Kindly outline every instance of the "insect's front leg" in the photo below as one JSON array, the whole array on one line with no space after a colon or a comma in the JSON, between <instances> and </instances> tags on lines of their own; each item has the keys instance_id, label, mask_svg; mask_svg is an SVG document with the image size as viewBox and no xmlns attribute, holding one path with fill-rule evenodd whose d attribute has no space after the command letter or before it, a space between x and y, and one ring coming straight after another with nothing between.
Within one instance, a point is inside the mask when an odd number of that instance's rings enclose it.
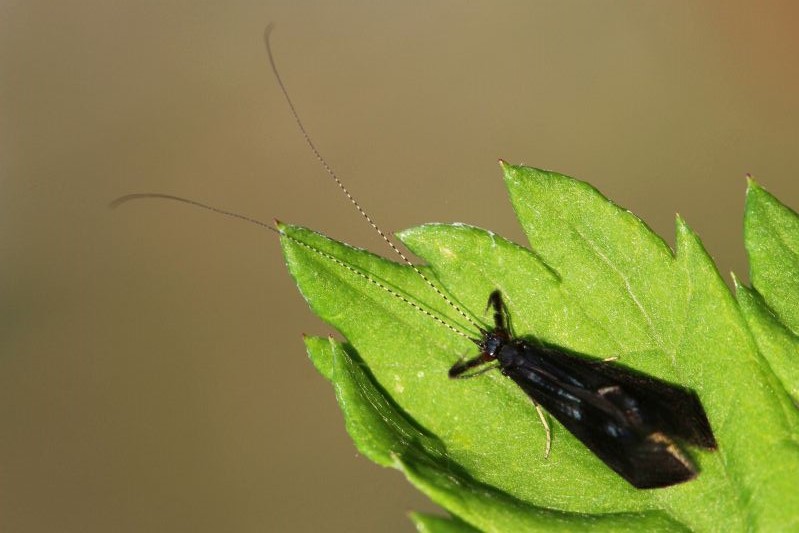
<instances>
[{"instance_id":1,"label":"insect's front leg","mask_svg":"<svg viewBox=\"0 0 799 533\"><path fill-rule=\"evenodd\" d=\"M474 377L493 369L497 366L495 365L486 364L493 361L491 358L488 358L483 354L481 354L469 360L462 360L451 367L448 373L449 377L453 379L462 379ZM485 365L484 367L472 372L468 371L472 369L480 366Z\"/></svg>"},{"instance_id":2,"label":"insect's front leg","mask_svg":"<svg viewBox=\"0 0 799 533\"><path fill-rule=\"evenodd\" d=\"M501 292L497 289L492 292L489 296L486 309L493 307L494 313L494 318L495 330L499 330L509 332L508 313Z\"/></svg>"}]
</instances>

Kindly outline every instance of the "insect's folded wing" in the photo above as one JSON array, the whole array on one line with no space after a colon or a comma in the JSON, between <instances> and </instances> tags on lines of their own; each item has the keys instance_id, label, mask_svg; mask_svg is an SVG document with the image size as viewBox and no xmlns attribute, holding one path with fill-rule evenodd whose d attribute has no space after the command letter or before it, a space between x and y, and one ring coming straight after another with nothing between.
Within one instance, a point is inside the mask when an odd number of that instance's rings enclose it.
<instances>
[{"instance_id":1,"label":"insect's folded wing","mask_svg":"<svg viewBox=\"0 0 799 533\"><path fill-rule=\"evenodd\" d=\"M540 404L590 450L611 468L637 488L652 488L672 485L686 481L696 476L696 468L669 436L645 424L623 407L628 399L622 387L608 384L601 374L590 374L592 379L596 379L607 387L580 386L559 380L549 373L539 374L539 368L506 368L506 373L536 402ZM571 367L573 377L581 373L582 367Z\"/></svg>"},{"instance_id":2,"label":"insect's folded wing","mask_svg":"<svg viewBox=\"0 0 799 533\"><path fill-rule=\"evenodd\" d=\"M655 432L648 435L642 440L627 450L628 473L625 477L630 483L639 488L654 488L668 486L690 480L696 476L697 472L690 460L672 440L664 434L659 432Z\"/></svg>"},{"instance_id":3,"label":"insect's folded wing","mask_svg":"<svg viewBox=\"0 0 799 533\"><path fill-rule=\"evenodd\" d=\"M596 362L595 372L600 375L628 390L634 390L637 397L645 403L651 416L656 417L657 426L672 437L680 439L690 444L709 449L715 449L717 444L703 407L696 393L688 389L662 381L640 373L614 365Z\"/></svg>"}]
</instances>

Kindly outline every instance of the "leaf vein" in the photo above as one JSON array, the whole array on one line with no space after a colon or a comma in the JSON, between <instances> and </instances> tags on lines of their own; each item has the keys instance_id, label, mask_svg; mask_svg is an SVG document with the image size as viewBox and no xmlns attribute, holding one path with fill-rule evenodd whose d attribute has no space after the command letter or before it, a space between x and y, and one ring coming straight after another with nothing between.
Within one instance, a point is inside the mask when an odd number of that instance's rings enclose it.
<instances>
[{"instance_id":1,"label":"leaf vein","mask_svg":"<svg viewBox=\"0 0 799 533\"><path fill-rule=\"evenodd\" d=\"M675 357L671 350L667 350L665 345L658 335L654 322L652 318L636 295L628 278L600 249L594 242L575 227L573 227L576 234L585 241L594 253L623 281L626 291L630 298L643 316L648 326L650 339L665 353L670 353L673 359Z\"/></svg>"}]
</instances>

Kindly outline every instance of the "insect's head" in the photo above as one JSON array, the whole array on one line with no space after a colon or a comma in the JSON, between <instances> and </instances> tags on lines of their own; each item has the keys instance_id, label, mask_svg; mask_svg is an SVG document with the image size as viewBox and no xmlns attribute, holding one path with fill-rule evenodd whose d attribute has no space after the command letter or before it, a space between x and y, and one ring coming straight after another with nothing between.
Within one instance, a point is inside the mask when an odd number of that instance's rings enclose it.
<instances>
[{"instance_id":1,"label":"insect's head","mask_svg":"<svg viewBox=\"0 0 799 533\"><path fill-rule=\"evenodd\" d=\"M483 355L495 360L503 346L510 340L507 332L500 329L494 329L496 330L483 331L483 336L478 343L479 346Z\"/></svg>"},{"instance_id":2,"label":"insect's head","mask_svg":"<svg viewBox=\"0 0 799 533\"><path fill-rule=\"evenodd\" d=\"M458 378L471 377L482 372L472 370L498 359L501 355L502 348L510 341L510 337L507 331L501 328L490 330L480 328L481 337L470 339L478 346L480 353L475 357L468 360L461 360L450 368L449 373L449 378Z\"/></svg>"}]
</instances>

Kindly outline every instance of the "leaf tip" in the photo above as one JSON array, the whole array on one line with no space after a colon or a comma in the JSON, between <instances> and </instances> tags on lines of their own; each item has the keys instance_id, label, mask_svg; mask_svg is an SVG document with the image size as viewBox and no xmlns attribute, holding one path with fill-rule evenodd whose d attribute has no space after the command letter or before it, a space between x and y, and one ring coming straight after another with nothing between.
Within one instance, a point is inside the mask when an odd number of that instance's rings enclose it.
<instances>
[{"instance_id":1,"label":"leaf tip","mask_svg":"<svg viewBox=\"0 0 799 533\"><path fill-rule=\"evenodd\" d=\"M747 199L756 198L764 194L768 194L762 186L753 178L751 174L747 174L746 179L747 183L746 196Z\"/></svg>"},{"instance_id":2,"label":"leaf tip","mask_svg":"<svg viewBox=\"0 0 799 533\"><path fill-rule=\"evenodd\" d=\"M682 238L685 238L694 236L694 232L690 227L685 219L677 212L675 215L675 230L677 235L678 241Z\"/></svg>"},{"instance_id":3,"label":"leaf tip","mask_svg":"<svg viewBox=\"0 0 799 533\"><path fill-rule=\"evenodd\" d=\"M412 227L401 230L395 232L394 236L402 242L404 243L408 240L412 240L418 231L418 227Z\"/></svg>"},{"instance_id":4,"label":"leaf tip","mask_svg":"<svg viewBox=\"0 0 799 533\"><path fill-rule=\"evenodd\" d=\"M735 273L734 271L730 271L730 276L732 280L733 284L734 289L735 288L737 294L743 287L743 285L738 277Z\"/></svg>"},{"instance_id":5,"label":"leaf tip","mask_svg":"<svg viewBox=\"0 0 799 533\"><path fill-rule=\"evenodd\" d=\"M676 229L675 250L675 255L678 261L687 261L691 262L700 261L694 265L703 265L712 268L716 276L721 277L699 236L687 223L683 218L678 215L675 222Z\"/></svg>"},{"instance_id":6,"label":"leaf tip","mask_svg":"<svg viewBox=\"0 0 799 533\"><path fill-rule=\"evenodd\" d=\"M499 159L498 162L503 173L506 179L510 178L511 176L515 174L518 168L517 166L513 165L502 159Z\"/></svg>"},{"instance_id":7,"label":"leaf tip","mask_svg":"<svg viewBox=\"0 0 799 533\"><path fill-rule=\"evenodd\" d=\"M499 162L504 175L505 180L508 185L514 184L514 186L523 182L528 183L535 181L541 184L542 180L549 181L561 179L565 178L565 176L538 168L529 166L522 164L512 164L500 159Z\"/></svg>"},{"instance_id":8,"label":"leaf tip","mask_svg":"<svg viewBox=\"0 0 799 533\"><path fill-rule=\"evenodd\" d=\"M275 218L273 221L273 225L279 235L279 237L281 240L291 232L291 230L296 227L290 224L285 223Z\"/></svg>"},{"instance_id":9,"label":"leaf tip","mask_svg":"<svg viewBox=\"0 0 799 533\"><path fill-rule=\"evenodd\" d=\"M323 337L313 336L304 336L303 340L306 348L306 353L314 366L321 375L329 381L333 379L333 354L335 351L335 347L332 343Z\"/></svg>"}]
</instances>

